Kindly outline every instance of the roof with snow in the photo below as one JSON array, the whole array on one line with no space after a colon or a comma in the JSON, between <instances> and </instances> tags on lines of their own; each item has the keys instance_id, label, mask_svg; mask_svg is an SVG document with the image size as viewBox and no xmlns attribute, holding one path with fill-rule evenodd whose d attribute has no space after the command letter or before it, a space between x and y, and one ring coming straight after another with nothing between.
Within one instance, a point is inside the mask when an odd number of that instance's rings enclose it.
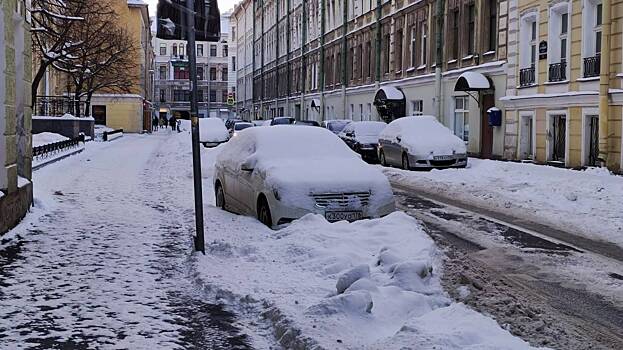
<instances>
[{"instance_id":1,"label":"roof with snow","mask_svg":"<svg viewBox=\"0 0 623 350\"><path fill-rule=\"evenodd\" d=\"M486 90L491 89L491 84L488 78L482 74L477 72L468 71L461 74L457 80L455 87L455 91L473 91Z\"/></svg>"}]
</instances>

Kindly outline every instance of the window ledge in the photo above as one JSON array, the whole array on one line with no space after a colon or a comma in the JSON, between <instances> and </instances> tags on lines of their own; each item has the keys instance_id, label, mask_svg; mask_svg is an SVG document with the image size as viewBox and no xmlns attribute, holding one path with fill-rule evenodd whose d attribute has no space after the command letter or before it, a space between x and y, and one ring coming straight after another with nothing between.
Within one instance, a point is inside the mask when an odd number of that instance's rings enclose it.
<instances>
[{"instance_id":1,"label":"window ledge","mask_svg":"<svg viewBox=\"0 0 623 350\"><path fill-rule=\"evenodd\" d=\"M466 56L462 58L463 61L473 59L474 57L474 55L472 54L467 56Z\"/></svg>"},{"instance_id":2,"label":"window ledge","mask_svg":"<svg viewBox=\"0 0 623 350\"><path fill-rule=\"evenodd\" d=\"M422 65L418 67L417 66L417 70L422 70L426 68L426 65Z\"/></svg>"},{"instance_id":3,"label":"window ledge","mask_svg":"<svg viewBox=\"0 0 623 350\"><path fill-rule=\"evenodd\" d=\"M539 85L535 83L532 84L523 86L518 86L515 88L520 89L526 89L536 87Z\"/></svg>"},{"instance_id":4,"label":"window ledge","mask_svg":"<svg viewBox=\"0 0 623 350\"><path fill-rule=\"evenodd\" d=\"M449 64L453 64L457 62L457 60L455 59L451 59L453 60L450 60L446 63Z\"/></svg>"},{"instance_id":5,"label":"window ledge","mask_svg":"<svg viewBox=\"0 0 623 350\"><path fill-rule=\"evenodd\" d=\"M595 81L599 81L601 77L597 76L596 77L578 78L577 81L584 82Z\"/></svg>"},{"instance_id":6,"label":"window ledge","mask_svg":"<svg viewBox=\"0 0 623 350\"><path fill-rule=\"evenodd\" d=\"M542 84L547 85L557 85L568 84L569 82L569 80L562 80L564 81L560 81L552 82L548 81Z\"/></svg>"},{"instance_id":7,"label":"window ledge","mask_svg":"<svg viewBox=\"0 0 623 350\"><path fill-rule=\"evenodd\" d=\"M406 72L409 73L415 71L416 68L415 67L411 67L407 69Z\"/></svg>"},{"instance_id":8,"label":"window ledge","mask_svg":"<svg viewBox=\"0 0 623 350\"><path fill-rule=\"evenodd\" d=\"M488 51L484 53L483 52L482 56L490 56L495 54L497 52L495 51Z\"/></svg>"},{"instance_id":9,"label":"window ledge","mask_svg":"<svg viewBox=\"0 0 623 350\"><path fill-rule=\"evenodd\" d=\"M402 74L402 70L397 70L393 73L396 74Z\"/></svg>"}]
</instances>

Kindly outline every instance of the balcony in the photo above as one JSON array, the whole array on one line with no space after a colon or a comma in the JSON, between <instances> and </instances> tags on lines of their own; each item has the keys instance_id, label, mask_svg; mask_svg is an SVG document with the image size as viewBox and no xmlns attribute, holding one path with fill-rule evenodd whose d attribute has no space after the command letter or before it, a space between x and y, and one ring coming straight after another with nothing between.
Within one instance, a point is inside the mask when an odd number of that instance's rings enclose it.
<instances>
[{"instance_id":1,"label":"balcony","mask_svg":"<svg viewBox=\"0 0 623 350\"><path fill-rule=\"evenodd\" d=\"M549 65L549 82L559 82L567 80L566 72L567 66L567 65L566 61L563 61L559 63L554 63Z\"/></svg>"},{"instance_id":2,"label":"balcony","mask_svg":"<svg viewBox=\"0 0 623 350\"><path fill-rule=\"evenodd\" d=\"M584 78L598 77L600 74L600 56L599 54L593 57L588 57L584 58L584 67L583 74Z\"/></svg>"},{"instance_id":3,"label":"balcony","mask_svg":"<svg viewBox=\"0 0 623 350\"><path fill-rule=\"evenodd\" d=\"M532 67L528 68L520 69L520 86L523 87L531 86L535 84L535 67Z\"/></svg>"}]
</instances>

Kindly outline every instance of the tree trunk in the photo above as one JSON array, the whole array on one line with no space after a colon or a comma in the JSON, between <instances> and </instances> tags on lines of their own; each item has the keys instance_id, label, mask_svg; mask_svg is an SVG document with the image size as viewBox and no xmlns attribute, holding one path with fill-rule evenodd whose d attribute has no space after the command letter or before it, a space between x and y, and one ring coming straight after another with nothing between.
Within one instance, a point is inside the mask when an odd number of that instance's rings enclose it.
<instances>
[{"instance_id":1,"label":"tree trunk","mask_svg":"<svg viewBox=\"0 0 623 350\"><path fill-rule=\"evenodd\" d=\"M93 93L91 92L87 94L87 97L85 103L85 117L90 117L91 115L90 106L91 108L91 101Z\"/></svg>"},{"instance_id":2,"label":"tree trunk","mask_svg":"<svg viewBox=\"0 0 623 350\"><path fill-rule=\"evenodd\" d=\"M74 112L75 112L74 116L78 118L82 117L81 116L80 100L80 96L81 92L78 90L76 90L74 94L73 104L74 106Z\"/></svg>"},{"instance_id":3,"label":"tree trunk","mask_svg":"<svg viewBox=\"0 0 623 350\"><path fill-rule=\"evenodd\" d=\"M31 107L33 108L33 112L36 112L35 109L37 98L38 87L45 74L46 69L50 65L42 62L39 66L37 72L33 78L32 84L31 87L31 96L32 94L31 103Z\"/></svg>"}]
</instances>

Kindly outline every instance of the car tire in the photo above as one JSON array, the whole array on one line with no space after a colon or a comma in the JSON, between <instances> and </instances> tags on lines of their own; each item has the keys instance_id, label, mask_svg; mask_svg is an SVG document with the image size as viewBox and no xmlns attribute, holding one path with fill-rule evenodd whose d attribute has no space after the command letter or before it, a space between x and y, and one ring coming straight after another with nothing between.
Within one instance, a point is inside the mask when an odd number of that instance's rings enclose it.
<instances>
[{"instance_id":1,"label":"car tire","mask_svg":"<svg viewBox=\"0 0 623 350\"><path fill-rule=\"evenodd\" d=\"M257 210L257 216L258 220L264 224L269 227L272 227L272 218L269 205L264 197L260 197L258 201Z\"/></svg>"},{"instance_id":2,"label":"car tire","mask_svg":"<svg viewBox=\"0 0 623 350\"><path fill-rule=\"evenodd\" d=\"M384 152L382 151L380 151L379 156L379 161L382 166L386 167L387 165L387 164Z\"/></svg>"},{"instance_id":3,"label":"car tire","mask_svg":"<svg viewBox=\"0 0 623 350\"><path fill-rule=\"evenodd\" d=\"M215 195L216 207L220 208L224 210L225 210L225 202L224 191L222 186L219 181L216 185L215 191Z\"/></svg>"},{"instance_id":4,"label":"car tire","mask_svg":"<svg viewBox=\"0 0 623 350\"><path fill-rule=\"evenodd\" d=\"M410 170L410 168L409 159L407 153L403 153L402 158L402 169L405 170Z\"/></svg>"}]
</instances>

